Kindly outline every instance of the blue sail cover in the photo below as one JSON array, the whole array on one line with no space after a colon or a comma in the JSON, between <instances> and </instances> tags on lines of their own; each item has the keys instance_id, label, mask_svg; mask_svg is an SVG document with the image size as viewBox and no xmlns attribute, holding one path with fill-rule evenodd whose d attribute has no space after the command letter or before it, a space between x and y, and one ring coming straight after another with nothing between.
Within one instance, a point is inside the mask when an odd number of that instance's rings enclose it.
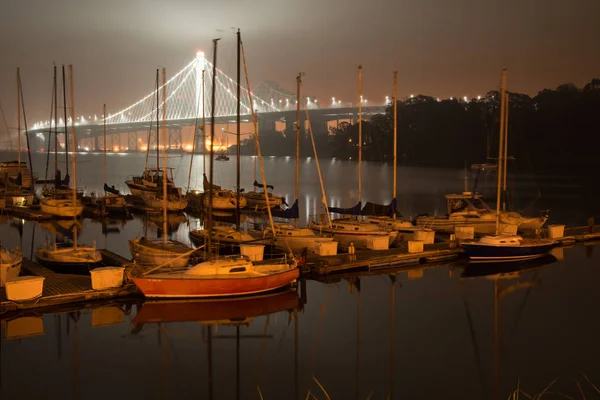
<instances>
[{"instance_id":1,"label":"blue sail cover","mask_svg":"<svg viewBox=\"0 0 600 400\"><path fill-rule=\"evenodd\" d=\"M361 210L360 215L364 215L387 216L392 217L396 211L396 197L388 205L384 205L368 202L366 203L365 207Z\"/></svg>"},{"instance_id":2,"label":"blue sail cover","mask_svg":"<svg viewBox=\"0 0 600 400\"><path fill-rule=\"evenodd\" d=\"M299 218L299 211L298 200L296 199L292 206L285 209L272 209L271 212L273 217L285 218L290 219L294 219Z\"/></svg>"},{"instance_id":3,"label":"blue sail cover","mask_svg":"<svg viewBox=\"0 0 600 400\"><path fill-rule=\"evenodd\" d=\"M363 203L359 202L353 207L349 208L329 207L329 212L332 213L336 213L350 215L361 215L361 210L362 204Z\"/></svg>"}]
</instances>

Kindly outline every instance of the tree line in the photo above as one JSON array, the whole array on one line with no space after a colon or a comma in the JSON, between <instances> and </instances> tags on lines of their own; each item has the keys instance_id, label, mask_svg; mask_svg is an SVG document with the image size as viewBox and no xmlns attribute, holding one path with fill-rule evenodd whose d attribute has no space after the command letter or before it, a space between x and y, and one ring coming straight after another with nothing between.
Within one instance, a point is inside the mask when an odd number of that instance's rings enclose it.
<instances>
[{"instance_id":1,"label":"tree line","mask_svg":"<svg viewBox=\"0 0 600 400\"><path fill-rule=\"evenodd\" d=\"M534 97L509 91L508 154L513 158L510 162L521 172L542 173L558 173L579 171L591 168L597 152L594 137L600 130L600 79L594 79L582 88L569 84L560 85L554 90L548 89L542 90ZM499 109L499 91L489 91L486 96L468 101L460 99L449 99L439 100L430 96L420 95L397 102L397 153L399 165L459 168L472 163L494 162L498 155ZM378 114L362 122L363 160L391 162L393 158L393 106L389 105L384 114ZM319 156L356 159L358 151L358 123L342 123L328 131L322 127L315 127L315 140ZM261 151L265 155L295 155L295 132L278 132L273 128L260 132ZM301 139L301 155L310 157L313 152L309 137L304 130ZM254 139L247 139L242 142L242 154L254 154Z\"/></svg>"}]
</instances>

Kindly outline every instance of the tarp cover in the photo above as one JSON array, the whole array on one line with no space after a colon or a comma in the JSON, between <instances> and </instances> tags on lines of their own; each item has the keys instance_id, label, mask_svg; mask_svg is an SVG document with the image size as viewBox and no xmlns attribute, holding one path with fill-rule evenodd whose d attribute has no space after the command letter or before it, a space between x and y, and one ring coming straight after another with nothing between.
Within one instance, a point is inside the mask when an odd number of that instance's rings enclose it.
<instances>
[{"instance_id":1,"label":"tarp cover","mask_svg":"<svg viewBox=\"0 0 600 400\"><path fill-rule=\"evenodd\" d=\"M332 213L336 213L350 215L360 215L361 211L362 204L363 203L359 202L353 207L349 208L329 207L329 212Z\"/></svg>"},{"instance_id":2,"label":"tarp cover","mask_svg":"<svg viewBox=\"0 0 600 400\"><path fill-rule=\"evenodd\" d=\"M365 207L361 210L360 214L363 215L386 216L392 217L396 211L396 199L394 198L388 205L384 205L368 202L366 203Z\"/></svg>"},{"instance_id":3,"label":"tarp cover","mask_svg":"<svg viewBox=\"0 0 600 400\"><path fill-rule=\"evenodd\" d=\"M292 206L285 209L273 209L271 210L272 216L277 217L283 218L294 219L299 218L299 213L298 200L296 199Z\"/></svg>"}]
</instances>

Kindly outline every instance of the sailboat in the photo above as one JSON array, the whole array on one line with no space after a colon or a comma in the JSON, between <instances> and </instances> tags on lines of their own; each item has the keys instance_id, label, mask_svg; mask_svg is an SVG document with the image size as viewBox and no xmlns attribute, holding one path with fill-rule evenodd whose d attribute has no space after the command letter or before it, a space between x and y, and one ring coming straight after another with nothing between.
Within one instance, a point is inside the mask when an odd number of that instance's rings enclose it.
<instances>
[{"instance_id":1,"label":"sailboat","mask_svg":"<svg viewBox=\"0 0 600 400\"><path fill-rule=\"evenodd\" d=\"M456 227L473 227L476 234L495 234L497 227L496 219L498 219L502 231L533 233L542 227L548 219L548 209L538 217L527 217L515 212L506 211L505 202L503 202L503 209L493 210L484 200L482 195L474 191L469 191L465 182L465 192L446 194L447 206L447 216L432 216L424 215L416 217L416 226L423 226L442 231L453 232ZM497 169L498 177L503 177L503 192L506 193L506 175L507 155L505 146L503 169L498 166L490 168L489 164L475 165L474 167L481 170L486 169ZM506 142L508 135L508 94L505 99L501 98L502 106L505 102L505 112L501 117L501 134Z\"/></svg>"},{"instance_id":2,"label":"sailboat","mask_svg":"<svg viewBox=\"0 0 600 400\"><path fill-rule=\"evenodd\" d=\"M158 120L159 104L158 92L159 82L159 73L157 69L156 78L156 155L157 163L156 168L148 168L148 157L150 150L150 136L152 128L152 123L148 134L148 144L146 152L146 163L144 171L141 176L135 176L125 182L131 192L132 196L137 197L154 198L163 193L163 178L166 177L166 182L167 192L169 196L181 197L182 193L182 189L175 186L173 174L173 169L166 167L161 169L158 164L159 154L159 124Z\"/></svg>"},{"instance_id":3,"label":"sailboat","mask_svg":"<svg viewBox=\"0 0 600 400\"><path fill-rule=\"evenodd\" d=\"M172 240L168 240L167 234L168 188L168 181L162 180L162 187L163 193L161 201L163 216L163 238L149 239L145 237L133 239L129 241L129 249L135 261L140 264L146 266L159 266L164 265L173 268L181 268L187 265L192 252L190 248L180 242ZM163 67L162 73L163 77L162 95L163 99L162 117L163 155L163 176L167 176L167 143L166 120L166 71ZM158 104L158 74L157 76L157 106ZM157 136L157 149L158 147L158 134ZM158 115L158 106L157 108L157 117Z\"/></svg>"},{"instance_id":4,"label":"sailboat","mask_svg":"<svg viewBox=\"0 0 600 400\"><path fill-rule=\"evenodd\" d=\"M262 237L276 237L275 243L275 247L285 252L290 251L295 254L299 254L306 250L310 254L316 253L319 246L324 242L333 242L332 236L323 236L315 233L312 229L299 227L298 215L296 215L296 226L290 223L278 223L274 224L274 232L272 227L265 228L262 232ZM296 77L297 83L297 119L295 128L296 132L296 157L295 194L296 198L294 203L297 208L299 193L299 179L300 123L300 110L302 101L300 96L301 80L302 73ZM323 198L326 199L321 177L318 158L316 151L316 147L313 146L314 153L321 185ZM314 145L314 139L312 134L312 130L309 123L309 130Z\"/></svg>"},{"instance_id":5,"label":"sailboat","mask_svg":"<svg viewBox=\"0 0 600 400\"><path fill-rule=\"evenodd\" d=\"M27 137L27 143L30 168L26 168L28 163L21 161L21 109L24 105L22 93L22 86L19 67L17 70L17 99L18 121L17 131L18 147L18 161L0 163L0 182L5 188L3 195L4 199L7 204L16 206L33 205L37 200L34 190L34 184L37 178L32 175L31 169L31 159L29 141ZM25 114L23 111L25 126L27 132L27 122L25 118Z\"/></svg>"},{"instance_id":6,"label":"sailboat","mask_svg":"<svg viewBox=\"0 0 600 400\"><path fill-rule=\"evenodd\" d=\"M341 244L347 246L352 244L357 248L365 248L372 239L378 237L387 237L390 245L396 238L399 232L395 231L382 229L376 224L366 223L358 219L346 218L336 219L327 224L323 221L311 221L308 227L322 234L332 235ZM362 106L363 102L362 89L362 66L358 66L358 100L359 106L358 129L358 204L349 209L335 208L329 208L328 212L359 215L361 207L362 183Z\"/></svg>"},{"instance_id":7,"label":"sailboat","mask_svg":"<svg viewBox=\"0 0 600 400\"><path fill-rule=\"evenodd\" d=\"M503 68L502 75L502 83L500 99L501 103L500 110L500 138L498 162L499 160L496 207L496 228L495 235L490 235L482 237L479 241L475 242L461 244L461 246L469 258L473 260L494 261L516 261L541 257L550 252L553 248L557 246L559 242L548 239L525 239L520 236L513 234L502 234L500 230L500 222L501 184L505 168L503 169L507 160L506 154L507 115L507 111L508 97L506 93L506 80L507 70Z\"/></svg>"},{"instance_id":8,"label":"sailboat","mask_svg":"<svg viewBox=\"0 0 600 400\"><path fill-rule=\"evenodd\" d=\"M181 272L149 274L139 277L133 278L134 283L146 297L155 298L186 298L232 296L246 295L270 291L286 286L295 281L299 275L296 260L285 257L280 260L258 262L254 262L243 256L234 256L214 260L212 252L212 235L207 235L208 260ZM209 173L212 181L213 169L213 155L215 108L217 49L217 43L219 39L213 39L213 68L211 102L211 124L210 169ZM212 231L213 224L212 217L212 186L209 186L208 193L209 204L208 211L208 232ZM256 120L253 114L253 120L256 130ZM250 101L252 106L252 97Z\"/></svg>"},{"instance_id":9,"label":"sailboat","mask_svg":"<svg viewBox=\"0 0 600 400\"><path fill-rule=\"evenodd\" d=\"M55 242L53 246L49 246L36 250L36 259L45 266L58 272L71 272L88 274L90 269L94 268L100 265L102 258L101 254L94 246L78 245L77 230L75 226L72 245L60 245ZM61 204L78 204L82 211L83 207L77 198L76 163L76 150L75 125L73 76L72 65L69 65L69 69L71 112L71 131L72 153L71 160L73 175L72 199L45 199L42 201L52 200L66 203L59 203L59 209ZM71 216L75 219L81 212L78 214L73 213ZM54 211L54 207L50 207L50 210ZM65 205L65 209L70 206ZM60 214L62 217L67 215Z\"/></svg>"},{"instance_id":10,"label":"sailboat","mask_svg":"<svg viewBox=\"0 0 600 400\"><path fill-rule=\"evenodd\" d=\"M82 213L84 208L78 197L76 182L74 180L72 189L64 188L55 186L53 191L49 192L40 202L40 207L42 212L59 217L69 218L78 217ZM71 104L71 122L72 142L73 152L71 157L73 173L75 178L75 154L77 150L75 142L74 114L73 112L74 104ZM63 65L62 72L63 82L63 103L66 111L66 87L65 70ZM65 156L68 157L68 147L65 139ZM71 93L73 92L72 83L71 81ZM65 138L67 135L67 131L65 127ZM65 115L65 126L67 122ZM72 72L71 65L70 66L70 72ZM72 197L68 195L72 193ZM70 78L72 81L72 74ZM70 98L72 102L73 97ZM65 160L68 162L68 158Z\"/></svg>"},{"instance_id":11,"label":"sailboat","mask_svg":"<svg viewBox=\"0 0 600 400\"><path fill-rule=\"evenodd\" d=\"M167 212L182 212L187 206L188 202L187 198L182 197L180 189L168 191L168 182L167 180L167 189L161 195L159 192L148 195L144 193L141 197L145 204L151 209L156 210L160 210L164 207L166 207ZM166 129L166 98L163 98L163 125ZM157 95L157 138L158 136L158 109L159 105ZM165 166L163 173L163 177L166 176L169 169ZM166 139L162 152L166 154L167 148ZM159 163L158 152L157 150L157 172L160 168ZM156 182L159 186L162 181L162 176ZM157 72L157 94L159 89L158 84L158 69ZM164 162L166 165L166 156L164 156ZM163 82L163 86L165 86L167 82ZM171 171L171 180L172 182L172 168ZM166 131L162 134L166 135Z\"/></svg>"},{"instance_id":12,"label":"sailboat","mask_svg":"<svg viewBox=\"0 0 600 400\"><path fill-rule=\"evenodd\" d=\"M20 275L23 257L21 251L17 248L10 251L0 243L0 287L4 287L7 281L17 277Z\"/></svg>"},{"instance_id":13,"label":"sailboat","mask_svg":"<svg viewBox=\"0 0 600 400\"><path fill-rule=\"evenodd\" d=\"M412 240L413 238L415 229L425 229L423 228L416 228L411 222L401 219L397 219L396 203L397 199L396 194L397 180L396 176L397 172L397 90L397 71L394 71L393 99L394 103L393 128L394 137L393 144L393 181L392 200L389 207L386 207L385 211L392 215L373 215L366 218L365 222L377 225L381 228L398 231L398 238L405 240ZM364 214L365 209L369 209L369 202L360 214ZM382 208L375 205L371 208Z\"/></svg>"},{"instance_id":14,"label":"sailboat","mask_svg":"<svg viewBox=\"0 0 600 400\"><path fill-rule=\"evenodd\" d=\"M122 217L127 217L129 214L126 201L123 195L121 195L119 190L115 189L114 186L108 186L107 181L107 174L106 170L107 162L106 155L107 149L106 142L106 103L103 106L103 120L104 124L103 129L104 136L103 155L103 171L104 183L103 187L104 195L100 196L93 196L89 198L84 198L81 200L85 201L85 205L89 205L94 209L100 211L102 215L106 215Z\"/></svg>"}]
</instances>

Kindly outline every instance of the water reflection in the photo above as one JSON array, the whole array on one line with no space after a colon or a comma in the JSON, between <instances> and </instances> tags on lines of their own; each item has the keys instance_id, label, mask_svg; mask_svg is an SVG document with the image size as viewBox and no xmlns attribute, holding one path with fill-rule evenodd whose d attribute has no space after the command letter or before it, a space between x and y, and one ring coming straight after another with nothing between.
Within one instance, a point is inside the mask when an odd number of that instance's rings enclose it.
<instances>
[{"instance_id":1,"label":"water reflection","mask_svg":"<svg viewBox=\"0 0 600 400\"><path fill-rule=\"evenodd\" d=\"M309 391L318 399L327 398L319 385L334 399L454 398L471 399L507 398L519 383L531 393L539 393L556 377L566 385L578 381L585 383L581 370L597 385L600 380L597 283L600 279L600 255L593 245L558 249L550 258L520 265L516 272L497 264L490 269L461 262L438 266L415 266L376 272L363 271L332 275L300 286L298 292L279 293L270 300L197 302L154 305L139 298L1 315L0 356L0 398L208 398L259 398L258 386L264 399L305 399ZM398 174L401 211L407 216L444 208L444 193L460 190L462 172L401 167ZM78 233L83 244L94 242L130 259L127 240L137 236L159 237L163 220L148 221L143 214L126 221L85 219ZM26 257L59 229L54 225L46 230L31 222L7 218L0 220L0 236L5 247L21 246ZM324 174L330 205L354 204L356 185L355 163L335 161ZM320 212L320 189L312 159L302 171L301 207L305 207L305 216ZM389 195L389 178L380 172L387 167L372 163L364 183L365 200L382 203ZM268 182L272 179L282 193L293 193L293 174L269 158ZM143 167L144 157L116 157L112 182L125 181L127 171ZM188 215L188 221L174 221L168 233L185 243L190 227L202 228L202 220ZM82 163L77 174L93 191L94 163ZM235 184L234 164L223 165L219 177L228 188ZM581 211L563 208L561 223L577 224ZM242 185L252 183L253 159L244 159ZM188 168L177 169L176 184L185 186ZM558 201L547 206L560 211L562 202ZM248 217L247 223L260 223L258 218ZM592 398L589 384L582 389Z\"/></svg>"}]
</instances>

